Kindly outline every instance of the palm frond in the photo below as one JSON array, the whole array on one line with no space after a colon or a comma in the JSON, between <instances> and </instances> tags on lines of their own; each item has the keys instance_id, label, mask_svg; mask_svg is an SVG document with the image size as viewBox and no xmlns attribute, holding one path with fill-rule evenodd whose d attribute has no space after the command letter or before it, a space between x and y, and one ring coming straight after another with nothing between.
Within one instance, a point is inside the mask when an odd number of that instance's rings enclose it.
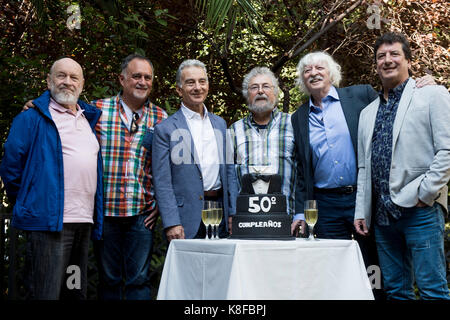
<instances>
[{"instance_id":1,"label":"palm frond","mask_svg":"<svg viewBox=\"0 0 450 320\"><path fill-rule=\"evenodd\" d=\"M201 15L205 15L205 26L214 30L215 34L219 33L224 27L227 33L234 26L235 22L238 17L242 18L244 24L246 28L252 28L257 31L259 30L258 23L260 16L257 10L257 5L259 1L255 0L196 0L195 5Z\"/></svg>"}]
</instances>

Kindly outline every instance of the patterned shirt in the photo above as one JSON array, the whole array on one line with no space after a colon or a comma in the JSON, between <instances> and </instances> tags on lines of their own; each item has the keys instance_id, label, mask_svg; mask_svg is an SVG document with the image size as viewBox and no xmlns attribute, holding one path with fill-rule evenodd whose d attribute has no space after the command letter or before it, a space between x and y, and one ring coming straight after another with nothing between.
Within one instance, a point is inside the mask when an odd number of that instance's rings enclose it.
<instances>
[{"instance_id":1,"label":"patterned shirt","mask_svg":"<svg viewBox=\"0 0 450 320\"><path fill-rule=\"evenodd\" d=\"M392 202L389 190L389 181L392 153L392 142L393 127L399 103L404 89L409 79L395 88L388 91L388 100L384 100L383 92L380 92L380 104L377 113L372 140L372 151L371 168L372 174L373 194L375 205L375 221L379 226L389 226L389 217L399 219L401 215L401 208Z\"/></svg>"},{"instance_id":2,"label":"patterned shirt","mask_svg":"<svg viewBox=\"0 0 450 320\"><path fill-rule=\"evenodd\" d=\"M271 119L265 129L260 129L254 121L251 113L246 117L236 122L230 126L230 135L234 153L234 160L239 187L241 190L241 179L243 175L249 173L249 166L269 166L273 168L273 172L277 172L282 177L282 192L287 198L287 209L288 214L294 214L294 191L296 175L295 172L295 152L294 137L290 114L280 112L277 108L272 112Z\"/></svg>"},{"instance_id":3,"label":"patterned shirt","mask_svg":"<svg viewBox=\"0 0 450 320\"><path fill-rule=\"evenodd\" d=\"M119 95L113 97L95 101L91 103L102 110L102 115L97 125L96 130L101 146L103 159L104 209L105 216L114 216L118 217L133 216L141 214L148 214L156 205L153 194L151 179L151 138L153 134L153 127L167 117L167 112L147 101L143 107L141 115L137 121L137 133L131 134L127 126L130 121L127 117Z\"/></svg>"}]
</instances>

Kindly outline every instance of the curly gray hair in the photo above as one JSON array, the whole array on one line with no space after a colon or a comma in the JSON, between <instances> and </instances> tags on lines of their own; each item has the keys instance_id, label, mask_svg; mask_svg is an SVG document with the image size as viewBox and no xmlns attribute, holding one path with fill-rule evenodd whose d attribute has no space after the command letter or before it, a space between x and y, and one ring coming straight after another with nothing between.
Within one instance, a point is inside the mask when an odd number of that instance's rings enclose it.
<instances>
[{"instance_id":1,"label":"curly gray hair","mask_svg":"<svg viewBox=\"0 0 450 320\"><path fill-rule=\"evenodd\" d=\"M278 80L274 74L269 68L265 67L254 67L250 72L246 74L243 80L242 87L242 91L243 95L247 100L248 102L248 86L251 79L258 75L266 75L270 77L272 81L272 85L274 86L274 93L276 98L277 96L277 102L278 100L279 87Z\"/></svg>"}]
</instances>

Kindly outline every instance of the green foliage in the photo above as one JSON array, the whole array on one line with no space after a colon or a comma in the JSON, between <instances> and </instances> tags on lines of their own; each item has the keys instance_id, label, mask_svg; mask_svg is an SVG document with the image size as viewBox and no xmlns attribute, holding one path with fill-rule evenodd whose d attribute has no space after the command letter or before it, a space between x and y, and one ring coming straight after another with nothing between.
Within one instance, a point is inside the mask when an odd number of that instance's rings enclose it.
<instances>
[{"instance_id":1,"label":"green foliage","mask_svg":"<svg viewBox=\"0 0 450 320\"><path fill-rule=\"evenodd\" d=\"M205 27L208 29L213 29L215 36L223 32L223 27L225 27L225 35L232 31L238 19L242 24L244 29L259 31L258 23L260 19L260 14L256 9L259 5L261 1L237 0L196 0L195 5L200 12L200 14L205 16ZM240 17L245 17L245 19L240 19Z\"/></svg>"},{"instance_id":2,"label":"green foliage","mask_svg":"<svg viewBox=\"0 0 450 320\"><path fill-rule=\"evenodd\" d=\"M246 102L240 91L243 76L255 66L268 66L279 76L281 92L279 107L292 113L307 97L295 88L296 64L304 54L313 50L327 50L341 64L344 78L342 85L369 83L377 88L379 81L373 70L371 47L376 37L388 30L402 31L409 36L416 58L413 64L415 74L433 73L437 82L448 86L450 82L448 53L449 41L448 26L449 7L445 0L409 1L405 0L376 2L382 7L382 30L369 30L366 25L368 2L354 1L292 0L197 0L193 1L177 0L79 0L82 18L81 29L68 30L66 22L70 15L66 10L73 1L29 0L0 0L0 106L0 140L3 145L14 116L20 112L25 102L38 96L47 88L46 76L52 62L62 56L71 56L84 67L85 85L82 98L88 101L118 94L120 88L118 77L121 60L129 54L137 52L150 58L156 70L150 99L171 114L178 110L180 99L175 90L175 74L179 64L186 58L199 59L207 64L210 88L206 104L209 109L221 116L230 124L247 114ZM153 267L158 268L162 265L161 251L154 256Z\"/></svg>"}]
</instances>

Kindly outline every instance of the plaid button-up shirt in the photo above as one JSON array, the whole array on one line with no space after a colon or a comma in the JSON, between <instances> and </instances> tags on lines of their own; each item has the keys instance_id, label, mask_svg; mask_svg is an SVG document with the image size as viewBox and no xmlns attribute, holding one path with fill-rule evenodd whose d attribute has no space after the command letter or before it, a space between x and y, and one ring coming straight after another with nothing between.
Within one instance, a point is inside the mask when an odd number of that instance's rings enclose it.
<instances>
[{"instance_id":1,"label":"plaid button-up shirt","mask_svg":"<svg viewBox=\"0 0 450 320\"><path fill-rule=\"evenodd\" d=\"M236 122L230 126L230 136L233 147L236 172L239 184L239 191L241 188L241 179L243 175L249 173L249 166L269 166L273 168L275 172L281 176L282 182L282 192L287 198L287 210L288 214L294 214L294 191L296 175L295 172L295 150L293 128L291 122L291 115L275 109L272 113L270 122L267 124L266 129L259 129L257 125L253 120L252 114Z\"/></svg>"},{"instance_id":2,"label":"plaid button-up shirt","mask_svg":"<svg viewBox=\"0 0 450 320\"><path fill-rule=\"evenodd\" d=\"M151 141L153 133L153 127L167 117L167 112L148 101L144 106L142 114L137 122L138 128L136 133L131 134L122 119L127 119L124 109L120 101L120 94L114 97L93 101L93 105L102 110L102 115L97 124L96 131L101 144L104 168L103 180L104 188L104 212L105 216L123 217L149 213L156 205L153 194L151 179Z\"/></svg>"}]
</instances>

